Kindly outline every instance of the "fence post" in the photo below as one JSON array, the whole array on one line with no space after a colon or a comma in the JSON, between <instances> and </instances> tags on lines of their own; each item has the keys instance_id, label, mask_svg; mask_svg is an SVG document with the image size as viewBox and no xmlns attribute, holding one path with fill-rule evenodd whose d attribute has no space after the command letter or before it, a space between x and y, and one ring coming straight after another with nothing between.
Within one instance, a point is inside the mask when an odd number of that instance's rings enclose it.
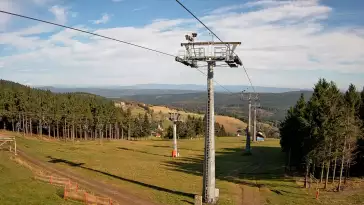
<instances>
[{"instance_id":1,"label":"fence post","mask_svg":"<svg viewBox=\"0 0 364 205\"><path fill-rule=\"evenodd\" d=\"M202 196L196 195L195 196L194 201L194 205L202 205Z\"/></svg>"},{"instance_id":2,"label":"fence post","mask_svg":"<svg viewBox=\"0 0 364 205\"><path fill-rule=\"evenodd\" d=\"M76 192L78 192L78 183L76 183Z\"/></svg>"},{"instance_id":3,"label":"fence post","mask_svg":"<svg viewBox=\"0 0 364 205\"><path fill-rule=\"evenodd\" d=\"M65 185L64 188L64 198L66 201L67 197L67 185Z\"/></svg>"},{"instance_id":4,"label":"fence post","mask_svg":"<svg viewBox=\"0 0 364 205\"><path fill-rule=\"evenodd\" d=\"M85 204L87 205L87 192L85 190L84 194Z\"/></svg>"},{"instance_id":5,"label":"fence post","mask_svg":"<svg viewBox=\"0 0 364 205\"><path fill-rule=\"evenodd\" d=\"M50 175L50 184L52 184L52 175Z\"/></svg>"},{"instance_id":6,"label":"fence post","mask_svg":"<svg viewBox=\"0 0 364 205\"><path fill-rule=\"evenodd\" d=\"M109 205L112 205L112 201L110 197L109 200Z\"/></svg>"}]
</instances>

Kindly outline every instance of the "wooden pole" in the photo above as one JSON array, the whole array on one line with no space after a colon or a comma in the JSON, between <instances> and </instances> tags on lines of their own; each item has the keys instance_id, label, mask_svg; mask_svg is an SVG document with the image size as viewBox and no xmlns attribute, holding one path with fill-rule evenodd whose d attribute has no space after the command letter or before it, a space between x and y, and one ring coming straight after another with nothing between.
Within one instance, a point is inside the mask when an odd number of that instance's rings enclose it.
<instances>
[{"instance_id":1,"label":"wooden pole","mask_svg":"<svg viewBox=\"0 0 364 205\"><path fill-rule=\"evenodd\" d=\"M87 192L85 190L84 195L85 204L87 204Z\"/></svg>"},{"instance_id":2,"label":"wooden pole","mask_svg":"<svg viewBox=\"0 0 364 205\"><path fill-rule=\"evenodd\" d=\"M67 197L67 185L65 185L64 190L64 198L66 201Z\"/></svg>"},{"instance_id":3,"label":"wooden pole","mask_svg":"<svg viewBox=\"0 0 364 205\"><path fill-rule=\"evenodd\" d=\"M17 155L17 147L15 137L14 140L14 154Z\"/></svg>"}]
</instances>

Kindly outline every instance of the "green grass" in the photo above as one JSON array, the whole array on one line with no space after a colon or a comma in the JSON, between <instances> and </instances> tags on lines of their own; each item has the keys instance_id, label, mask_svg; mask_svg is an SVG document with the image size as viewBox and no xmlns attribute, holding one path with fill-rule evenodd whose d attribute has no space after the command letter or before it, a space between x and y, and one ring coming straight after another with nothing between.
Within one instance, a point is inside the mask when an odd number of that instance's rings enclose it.
<instances>
[{"instance_id":1,"label":"green grass","mask_svg":"<svg viewBox=\"0 0 364 205\"><path fill-rule=\"evenodd\" d=\"M204 140L179 140L179 147L180 157L176 159L170 157L172 149L172 141L157 140L141 141L120 141L104 142L102 146L95 142L78 142L74 144L54 141L44 141L19 137L18 144L24 151L48 163L57 162L52 165L63 167L96 179L125 188L129 191L154 201L174 205L193 203L193 194L201 194L202 188L202 165ZM284 177L284 157L277 140L270 140L259 143L254 143L252 148L253 156L243 156L243 148L246 142L236 136L229 138L216 138L216 179L217 186L220 190L220 205L242 204L242 186L252 187L259 192L262 204L279 205L292 204L299 205L310 204L314 205L319 204L341 205L346 204L363 204L364 191L358 191L354 193L344 192L346 195L334 193L321 193L320 202L314 199L315 194L313 190L309 191L297 184L294 178ZM337 201L347 200L347 202L333 202L333 198Z\"/></svg>"},{"instance_id":2,"label":"green grass","mask_svg":"<svg viewBox=\"0 0 364 205\"><path fill-rule=\"evenodd\" d=\"M143 116L144 115L146 111L142 108L138 106L129 106L131 109L131 113L133 117L138 117L139 115L139 114Z\"/></svg>"},{"instance_id":3,"label":"green grass","mask_svg":"<svg viewBox=\"0 0 364 205\"><path fill-rule=\"evenodd\" d=\"M32 173L26 168L18 164L10 159L10 154L4 151L0 151L0 205L21 205L25 204L30 205L57 205L64 204L62 205L80 204L68 201L64 201L62 197L62 190L51 185L36 181L32 179Z\"/></svg>"}]
</instances>

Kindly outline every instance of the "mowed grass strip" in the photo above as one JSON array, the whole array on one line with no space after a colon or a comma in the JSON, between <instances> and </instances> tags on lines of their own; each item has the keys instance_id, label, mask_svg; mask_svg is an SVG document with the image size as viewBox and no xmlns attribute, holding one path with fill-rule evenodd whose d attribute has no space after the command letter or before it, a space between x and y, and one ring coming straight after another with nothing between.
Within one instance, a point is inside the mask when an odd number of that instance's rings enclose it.
<instances>
[{"instance_id":1,"label":"mowed grass strip","mask_svg":"<svg viewBox=\"0 0 364 205\"><path fill-rule=\"evenodd\" d=\"M27 139L20 137L18 141L19 146L26 152L42 160L50 163L55 162L53 165L73 170L91 177L95 177L102 181L123 187L136 194L141 194L145 198L166 204L185 204L192 203L194 194L201 194L202 188L202 162L200 158L203 154L203 140L181 141L179 144L181 157L177 159L171 159L172 146L171 141L164 141L160 140L152 141L124 141L104 142L102 146L95 142L82 142L73 144L61 142L48 142L32 139ZM234 204L235 198L233 188L235 184L225 181L218 181L218 186L222 191L220 204ZM189 170L182 172L174 162L184 162L192 166L195 174L191 174Z\"/></svg>"},{"instance_id":2,"label":"mowed grass strip","mask_svg":"<svg viewBox=\"0 0 364 205\"><path fill-rule=\"evenodd\" d=\"M63 192L62 188L58 188L48 184L34 180L32 177L33 176L30 170L18 164L14 161L9 158L12 154L5 151L0 151L0 204L3 205L47 205L61 205L82 204L77 202L67 201L63 200Z\"/></svg>"}]
</instances>

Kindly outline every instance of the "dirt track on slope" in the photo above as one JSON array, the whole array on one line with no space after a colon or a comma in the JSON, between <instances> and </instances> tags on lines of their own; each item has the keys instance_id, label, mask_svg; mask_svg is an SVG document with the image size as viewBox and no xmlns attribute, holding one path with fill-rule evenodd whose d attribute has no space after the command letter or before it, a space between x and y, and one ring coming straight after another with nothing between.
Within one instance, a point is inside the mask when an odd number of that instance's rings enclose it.
<instances>
[{"instance_id":1,"label":"dirt track on slope","mask_svg":"<svg viewBox=\"0 0 364 205\"><path fill-rule=\"evenodd\" d=\"M128 193L126 190L91 179L60 168L56 168L37 159L28 155L22 151L18 149L18 156L29 163L43 170L53 173L62 177L68 178L77 183L81 186L102 196L111 198L116 201L121 205L162 205L160 204L154 203L133 194Z\"/></svg>"},{"instance_id":2,"label":"dirt track on slope","mask_svg":"<svg viewBox=\"0 0 364 205\"><path fill-rule=\"evenodd\" d=\"M245 185L241 185L242 193L242 205L260 205L260 195L259 188L257 187L252 187Z\"/></svg>"}]
</instances>

